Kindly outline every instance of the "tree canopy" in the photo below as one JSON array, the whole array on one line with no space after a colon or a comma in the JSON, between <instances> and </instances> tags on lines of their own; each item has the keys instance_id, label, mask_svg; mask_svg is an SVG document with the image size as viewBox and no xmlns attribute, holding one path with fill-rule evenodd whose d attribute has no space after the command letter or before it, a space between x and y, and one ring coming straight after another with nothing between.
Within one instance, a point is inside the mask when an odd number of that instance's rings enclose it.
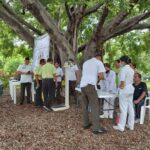
<instances>
[{"instance_id":1,"label":"tree canopy","mask_svg":"<svg viewBox=\"0 0 150 150\"><path fill-rule=\"evenodd\" d=\"M53 49L56 58L59 57L62 63L69 58L76 58L80 57L80 59L85 60L92 56L98 51L104 54L104 58L106 61L111 63L123 54L127 54L132 57L133 61L137 63L139 68L144 72L148 72L148 64L150 52L149 44L150 36L149 30L150 28L150 0L79 0L55 0L51 1L47 0L0 0L0 29L1 33L0 37L0 52L4 57L8 57L16 55L32 55L32 50L34 46L34 38L46 32L50 35Z\"/></svg>"}]
</instances>

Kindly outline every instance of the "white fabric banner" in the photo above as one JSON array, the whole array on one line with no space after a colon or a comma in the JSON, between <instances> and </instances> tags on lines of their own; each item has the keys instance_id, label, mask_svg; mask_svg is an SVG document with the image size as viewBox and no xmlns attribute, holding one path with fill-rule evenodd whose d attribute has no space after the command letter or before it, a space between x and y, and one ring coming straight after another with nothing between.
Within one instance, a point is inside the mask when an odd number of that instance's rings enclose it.
<instances>
[{"instance_id":1,"label":"white fabric banner","mask_svg":"<svg viewBox=\"0 0 150 150\"><path fill-rule=\"evenodd\" d=\"M50 41L50 36L47 34L43 34L45 35L40 36L36 38L35 37L34 46L33 61L32 66L33 70L36 66L38 66L40 59L45 59L46 61L48 57L49 59Z\"/></svg>"}]
</instances>

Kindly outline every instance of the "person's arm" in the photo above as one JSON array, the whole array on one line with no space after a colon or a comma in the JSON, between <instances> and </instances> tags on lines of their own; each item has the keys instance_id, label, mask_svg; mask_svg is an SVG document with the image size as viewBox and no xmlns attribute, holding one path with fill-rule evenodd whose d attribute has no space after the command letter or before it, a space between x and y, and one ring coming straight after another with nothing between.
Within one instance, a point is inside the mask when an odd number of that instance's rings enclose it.
<instances>
[{"instance_id":1,"label":"person's arm","mask_svg":"<svg viewBox=\"0 0 150 150\"><path fill-rule=\"evenodd\" d=\"M104 77L104 72L100 72L99 74L98 72L98 77L99 81L102 80L106 79Z\"/></svg>"},{"instance_id":2,"label":"person's arm","mask_svg":"<svg viewBox=\"0 0 150 150\"><path fill-rule=\"evenodd\" d=\"M106 71L104 66L102 62L98 62L97 68L98 72L98 80L104 80L105 79L104 74L105 70Z\"/></svg>"},{"instance_id":3,"label":"person's arm","mask_svg":"<svg viewBox=\"0 0 150 150\"><path fill-rule=\"evenodd\" d=\"M27 72L23 72L21 68L23 66L20 65L17 70L17 75L20 75L27 74Z\"/></svg>"},{"instance_id":4,"label":"person's arm","mask_svg":"<svg viewBox=\"0 0 150 150\"><path fill-rule=\"evenodd\" d=\"M122 69L120 73L120 83L119 87L120 89L124 89L125 85L125 73L123 69Z\"/></svg>"},{"instance_id":5,"label":"person's arm","mask_svg":"<svg viewBox=\"0 0 150 150\"><path fill-rule=\"evenodd\" d=\"M142 88L143 92L142 93L137 100L134 100L134 103L137 104L141 101L146 97L148 89L147 91L147 86L143 81L142 85L143 83Z\"/></svg>"},{"instance_id":6,"label":"person's arm","mask_svg":"<svg viewBox=\"0 0 150 150\"><path fill-rule=\"evenodd\" d=\"M37 86L38 88L39 86L39 84L38 75L39 77L38 72L40 72L39 68L37 67L36 66L34 73L35 79Z\"/></svg>"},{"instance_id":7,"label":"person's arm","mask_svg":"<svg viewBox=\"0 0 150 150\"><path fill-rule=\"evenodd\" d=\"M134 100L134 104L138 104L140 101L144 99L147 93L145 91L143 92L142 93L137 100Z\"/></svg>"},{"instance_id":8,"label":"person's arm","mask_svg":"<svg viewBox=\"0 0 150 150\"><path fill-rule=\"evenodd\" d=\"M55 82L57 82L57 77L56 73L56 69L53 65L53 77Z\"/></svg>"}]
</instances>

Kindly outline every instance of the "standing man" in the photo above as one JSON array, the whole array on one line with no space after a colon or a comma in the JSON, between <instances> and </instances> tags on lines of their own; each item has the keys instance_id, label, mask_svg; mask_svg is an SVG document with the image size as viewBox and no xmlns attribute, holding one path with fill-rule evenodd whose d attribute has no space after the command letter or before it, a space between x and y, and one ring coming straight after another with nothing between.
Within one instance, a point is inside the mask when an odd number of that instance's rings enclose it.
<instances>
[{"instance_id":1,"label":"standing man","mask_svg":"<svg viewBox=\"0 0 150 150\"><path fill-rule=\"evenodd\" d=\"M99 105L97 91L97 85L98 77L102 80L104 79L103 72L104 74L105 70L103 63L99 60L101 59L101 54L98 54L94 56L96 57L90 59L85 62L84 62L83 66L82 75L80 86L82 91L82 100L83 118L83 128L85 129L90 128L91 124L92 125L92 129L94 134L96 134L105 133L106 131L104 128L100 127L99 122ZM90 122L88 114L88 105L90 105L91 111L91 116L92 122Z\"/></svg>"},{"instance_id":2,"label":"standing man","mask_svg":"<svg viewBox=\"0 0 150 150\"><path fill-rule=\"evenodd\" d=\"M40 64L35 68L34 73L34 77L35 81L34 79L35 93L35 106L40 107L44 106L43 105L42 96L42 78L40 74L40 71L42 67L45 63L45 59L41 59L40 62Z\"/></svg>"},{"instance_id":3,"label":"standing man","mask_svg":"<svg viewBox=\"0 0 150 150\"><path fill-rule=\"evenodd\" d=\"M78 83L79 85L79 70L77 65L75 64L73 59L69 59L69 60L71 63L71 67L69 69L69 93L71 97L72 95L75 102L76 102L76 93L75 88Z\"/></svg>"},{"instance_id":4,"label":"standing man","mask_svg":"<svg viewBox=\"0 0 150 150\"><path fill-rule=\"evenodd\" d=\"M104 64L106 71L105 75L104 73L105 80L103 80L104 82L105 87L104 91L111 93L115 93L117 92L116 85L116 73L112 70L111 69L110 64L106 63L107 64ZM112 119L113 118L114 106L115 97L111 98L106 98L106 100L104 100L103 109L103 115L100 116L100 118L108 118Z\"/></svg>"},{"instance_id":5,"label":"standing man","mask_svg":"<svg viewBox=\"0 0 150 150\"><path fill-rule=\"evenodd\" d=\"M148 91L146 83L145 83L141 81L142 78L141 74L140 74L136 72L134 75L134 85L133 83L134 88L135 88L133 97L133 101L135 105L135 123L139 123L140 121L140 116L141 108L144 104L145 99L148 94Z\"/></svg>"},{"instance_id":6,"label":"standing man","mask_svg":"<svg viewBox=\"0 0 150 150\"><path fill-rule=\"evenodd\" d=\"M55 66L51 63L52 61L51 57L50 59L49 57L46 64L42 66L40 74L41 74L42 78L42 87L44 99L44 104L43 108L47 111L48 111L52 110L50 109L51 103L54 99L55 97L55 80L54 82L55 78L56 72Z\"/></svg>"},{"instance_id":7,"label":"standing man","mask_svg":"<svg viewBox=\"0 0 150 150\"><path fill-rule=\"evenodd\" d=\"M62 86L62 78L64 74L62 68L61 68L59 63L57 62L55 62L56 74L56 98L59 98L61 95L60 94Z\"/></svg>"},{"instance_id":8,"label":"standing man","mask_svg":"<svg viewBox=\"0 0 150 150\"><path fill-rule=\"evenodd\" d=\"M30 60L29 57L26 57L24 61L24 64L20 65L17 70L17 74L20 75L21 75L21 80L20 78L21 86L21 98L20 105L22 105L25 99L25 89L27 92L27 103L31 103L30 99L31 97L31 92L32 76L33 72L32 74L32 68L30 64Z\"/></svg>"}]
</instances>

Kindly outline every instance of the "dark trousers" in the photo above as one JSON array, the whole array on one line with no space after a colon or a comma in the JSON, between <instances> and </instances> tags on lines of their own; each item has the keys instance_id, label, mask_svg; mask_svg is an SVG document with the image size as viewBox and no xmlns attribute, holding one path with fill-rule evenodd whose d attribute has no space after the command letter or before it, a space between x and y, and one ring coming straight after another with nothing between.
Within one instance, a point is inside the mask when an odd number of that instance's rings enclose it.
<instances>
[{"instance_id":1,"label":"dark trousers","mask_svg":"<svg viewBox=\"0 0 150 150\"><path fill-rule=\"evenodd\" d=\"M21 83L21 99L20 103L23 103L25 99L25 89L27 93L27 103L30 103L31 93L31 83L27 82L29 83Z\"/></svg>"},{"instance_id":2,"label":"dark trousers","mask_svg":"<svg viewBox=\"0 0 150 150\"><path fill-rule=\"evenodd\" d=\"M56 97L58 98L62 95L60 94L62 87L62 83L61 82L57 82L56 89Z\"/></svg>"},{"instance_id":3,"label":"dark trousers","mask_svg":"<svg viewBox=\"0 0 150 150\"><path fill-rule=\"evenodd\" d=\"M135 117L136 119L140 119L140 116L141 108L144 104L144 101L146 100L143 100L141 101L137 104L135 104Z\"/></svg>"},{"instance_id":4,"label":"dark trousers","mask_svg":"<svg viewBox=\"0 0 150 150\"><path fill-rule=\"evenodd\" d=\"M76 81L69 81L69 95L73 96L75 101L76 101L76 93L75 89L76 85Z\"/></svg>"},{"instance_id":5,"label":"dark trousers","mask_svg":"<svg viewBox=\"0 0 150 150\"><path fill-rule=\"evenodd\" d=\"M99 130L100 127L99 122L99 104L97 92L95 89L95 86L88 84L87 86L82 88L82 94L81 92L82 99L82 103L83 119L83 125L86 126L90 123L89 118L88 106L90 106L91 110L91 117L92 123L93 127L92 125L92 130L95 131Z\"/></svg>"},{"instance_id":6,"label":"dark trousers","mask_svg":"<svg viewBox=\"0 0 150 150\"><path fill-rule=\"evenodd\" d=\"M36 81L34 81L35 93L35 100L34 98L35 102L35 106L43 106L42 95L42 80L37 81L39 82L39 87L37 87L37 85Z\"/></svg>"},{"instance_id":7,"label":"dark trousers","mask_svg":"<svg viewBox=\"0 0 150 150\"><path fill-rule=\"evenodd\" d=\"M50 106L53 99L54 101L55 95L55 83L53 79L51 78L52 79L48 78L47 79L43 79L42 82L42 88L44 99L44 105L49 108L50 108Z\"/></svg>"}]
</instances>

